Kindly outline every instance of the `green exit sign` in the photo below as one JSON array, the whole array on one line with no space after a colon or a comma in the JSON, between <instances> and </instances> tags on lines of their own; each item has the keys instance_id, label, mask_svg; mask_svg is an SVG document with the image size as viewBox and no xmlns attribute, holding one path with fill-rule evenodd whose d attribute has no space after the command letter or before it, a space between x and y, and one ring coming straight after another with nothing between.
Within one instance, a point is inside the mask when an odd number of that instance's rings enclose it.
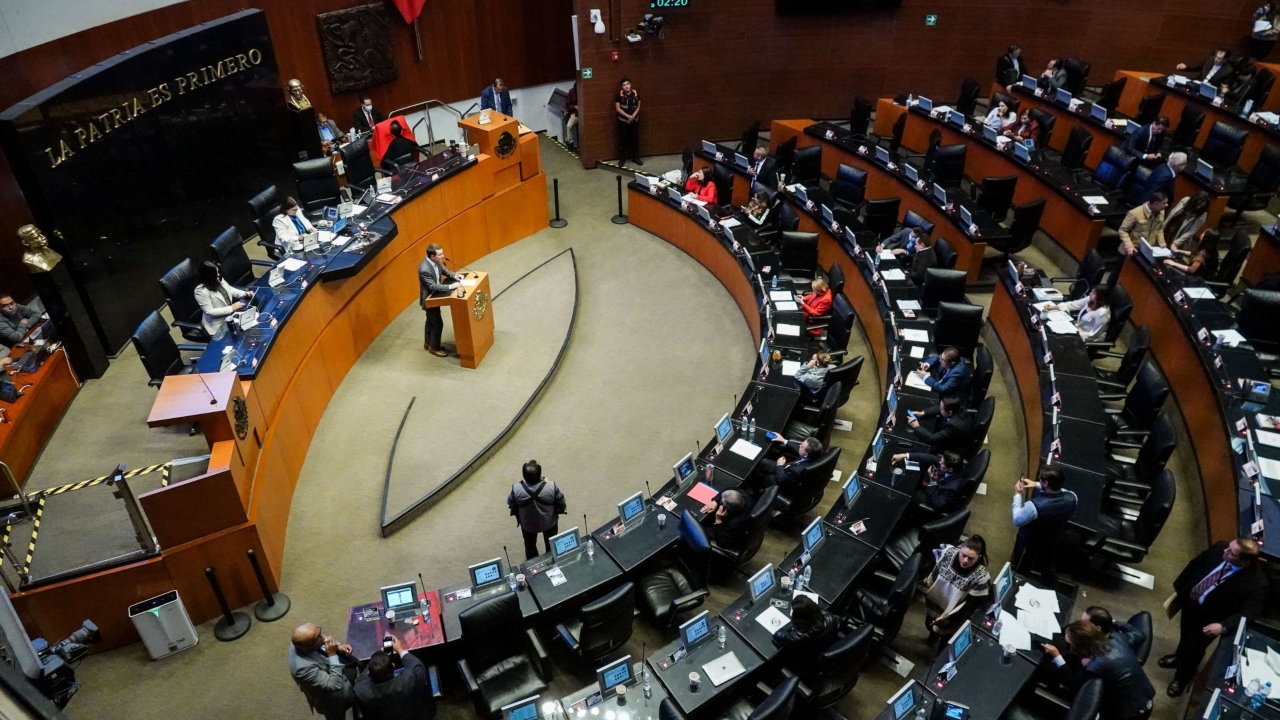
<instances>
[{"instance_id":1,"label":"green exit sign","mask_svg":"<svg viewBox=\"0 0 1280 720\"><path fill-rule=\"evenodd\" d=\"M929 27L933 27L937 25L938 17L936 14L927 14L925 17L925 24Z\"/></svg>"},{"instance_id":2,"label":"green exit sign","mask_svg":"<svg viewBox=\"0 0 1280 720\"><path fill-rule=\"evenodd\" d=\"M593 68L582 68L582 79L592 79L593 75Z\"/></svg>"}]
</instances>

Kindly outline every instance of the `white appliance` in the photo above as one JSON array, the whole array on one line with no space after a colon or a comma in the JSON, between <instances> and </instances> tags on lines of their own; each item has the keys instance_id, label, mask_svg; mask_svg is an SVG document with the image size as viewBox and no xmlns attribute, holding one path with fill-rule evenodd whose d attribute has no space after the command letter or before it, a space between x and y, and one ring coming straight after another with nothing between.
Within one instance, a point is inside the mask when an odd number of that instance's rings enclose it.
<instances>
[{"instance_id":1,"label":"white appliance","mask_svg":"<svg viewBox=\"0 0 1280 720\"><path fill-rule=\"evenodd\" d=\"M156 660L197 645L198 636L185 608L176 591L171 591L128 607L128 614L151 657Z\"/></svg>"}]
</instances>

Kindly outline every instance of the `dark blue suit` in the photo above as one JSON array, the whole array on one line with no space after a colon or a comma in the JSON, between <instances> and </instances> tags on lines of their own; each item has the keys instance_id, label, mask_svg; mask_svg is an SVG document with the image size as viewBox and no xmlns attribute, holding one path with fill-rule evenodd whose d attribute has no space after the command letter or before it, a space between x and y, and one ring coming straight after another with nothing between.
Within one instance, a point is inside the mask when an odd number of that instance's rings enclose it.
<instances>
[{"instance_id":1,"label":"dark blue suit","mask_svg":"<svg viewBox=\"0 0 1280 720\"><path fill-rule=\"evenodd\" d=\"M1176 177L1168 163L1163 163L1151 172L1142 190L1140 197L1136 198L1139 204L1147 202L1155 191L1165 192L1166 198L1172 199Z\"/></svg>"},{"instance_id":2,"label":"dark blue suit","mask_svg":"<svg viewBox=\"0 0 1280 720\"><path fill-rule=\"evenodd\" d=\"M481 110L489 109L494 110L508 116L513 116L512 105L509 92L505 87L500 96L495 97L496 93L492 84L483 90L480 99L480 104Z\"/></svg>"},{"instance_id":3,"label":"dark blue suit","mask_svg":"<svg viewBox=\"0 0 1280 720\"><path fill-rule=\"evenodd\" d=\"M963 395L969 384L972 374L972 370L965 358L960 358L955 365L950 368L944 368L938 354L934 354L924 361L928 366L928 372L924 379L925 383L935 392L940 395L957 394Z\"/></svg>"},{"instance_id":4,"label":"dark blue suit","mask_svg":"<svg viewBox=\"0 0 1280 720\"><path fill-rule=\"evenodd\" d=\"M1147 154L1158 154L1163 152L1167 138L1166 134L1153 135L1150 123L1126 137L1123 148L1126 152L1140 159Z\"/></svg>"}]
</instances>

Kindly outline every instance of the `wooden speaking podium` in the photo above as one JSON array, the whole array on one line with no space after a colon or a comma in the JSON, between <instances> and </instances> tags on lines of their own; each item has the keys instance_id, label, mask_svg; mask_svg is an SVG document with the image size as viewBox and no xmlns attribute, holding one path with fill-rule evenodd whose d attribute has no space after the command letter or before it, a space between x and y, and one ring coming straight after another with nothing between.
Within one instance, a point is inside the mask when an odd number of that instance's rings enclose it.
<instances>
[{"instance_id":1,"label":"wooden speaking podium","mask_svg":"<svg viewBox=\"0 0 1280 720\"><path fill-rule=\"evenodd\" d=\"M467 271L465 279L460 277L462 297L455 291L447 296L428 297L425 302L427 307L448 307L451 312L458 354L463 367L475 370L493 344L494 325L491 293L487 273Z\"/></svg>"}]
</instances>

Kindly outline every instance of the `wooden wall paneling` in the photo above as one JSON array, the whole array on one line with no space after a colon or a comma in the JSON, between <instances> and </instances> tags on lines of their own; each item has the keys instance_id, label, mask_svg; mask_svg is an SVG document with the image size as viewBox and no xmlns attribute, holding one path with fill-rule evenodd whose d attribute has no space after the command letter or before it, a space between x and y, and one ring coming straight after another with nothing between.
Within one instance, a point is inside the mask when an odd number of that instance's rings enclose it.
<instances>
[{"instance_id":1,"label":"wooden wall paneling","mask_svg":"<svg viewBox=\"0 0 1280 720\"><path fill-rule=\"evenodd\" d=\"M351 318L346 312L335 316L317 346L317 351L323 360L330 383L334 388L338 387L358 358L358 354L352 344Z\"/></svg>"},{"instance_id":2,"label":"wooden wall paneling","mask_svg":"<svg viewBox=\"0 0 1280 720\"><path fill-rule=\"evenodd\" d=\"M205 573L205 567L213 567L222 590L231 608L240 608L260 600L262 596L247 556L247 549L253 549L261 562L266 560L266 554L256 528L250 524L245 524L180 547L166 550L163 557L164 566L194 623L202 623L219 616L221 612ZM270 586L277 585L268 563L264 562L263 570Z\"/></svg>"},{"instance_id":3,"label":"wooden wall paneling","mask_svg":"<svg viewBox=\"0 0 1280 720\"><path fill-rule=\"evenodd\" d=\"M246 522L247 514L230 470L226 468L209 472L182 482L172 484L143 494L139 500L150 522L156 538L162 548L171 548Z\"/></svg>"},{"instance_id":4,"label":"wooden wall paneling","mask_svg":"<svg viewBox=\"0 0 1280 720\"><path fill-rule=\"evenodd\" d=\"M1028 332L1023 324L1015 302L1002 279L997 285L988 317L992 327L999 339L1011 366L1021 405L1027 446L1026 453L1026 477L1037 477L1040 451L1043 435L1044 411L1040 395L1039 368Z\"/></svg>"},{"instance_id":5,"label":"wooden wall paneling","mask_svg":"<svg viewBox=\"0 0 1280 720\"><path fill-rule=\"evenodd\" d=\"M548 226L549 219L547 179L540 175L531 178L517 186L496 195L484 205L488 232L487 243L489 252L493 252L514 242L519 239L533 234Z\"/></svg>"},{"instance_id":6,"label":"wooden wall paneling","mask_svg":"<svg viewBox=\"0 0 1280 720\"><path fill-rule=\"evenodd\" d=\"M519 160L521 164L521 180L528 180L541 171L540 154L540 135L533 133L528 133L520 137L519 146Z\"/></svg>"},{"instance_id":7,"label":"wooden wall paneling","mask_svg":"<svg viewBox=\"0 0 1280 720\"><path fill-rule=\"evenodd\" d=\"M445 224L429 236L431 242L436 242L446 249L447 256L454 258L457 265L468 265L487 253L487 240L488 232L485 205L478 205L470 208Z\"/></svg>"},{"instance_id":8,"label":"wooden wall paneling","mask_svg":"<svg viewBox=\"0 0 1280 720\"><path fill-rule=\"evenodd\" d=\"M1242 271L1242 277L1252 285L1257 285L1264 275L1280 270L1280 242L1268 232L1264 231L1259 233L1249 257Z\"/></svg>"},{"instance_id":9,"label":"wooden wall paneling","mask_svg":"<svg viewBox=\"0 0 1280 720\"><path fill-rule=\"evenodd\" d=\"M250 510L250 520L258 530L260 539L263 545L265 557L273 569L275 579L279 582L292 498L296 485L297 478L289 473L283 452L273 433L264 445L255 482L253 500Z\"/></svg>"}]
</instances>

